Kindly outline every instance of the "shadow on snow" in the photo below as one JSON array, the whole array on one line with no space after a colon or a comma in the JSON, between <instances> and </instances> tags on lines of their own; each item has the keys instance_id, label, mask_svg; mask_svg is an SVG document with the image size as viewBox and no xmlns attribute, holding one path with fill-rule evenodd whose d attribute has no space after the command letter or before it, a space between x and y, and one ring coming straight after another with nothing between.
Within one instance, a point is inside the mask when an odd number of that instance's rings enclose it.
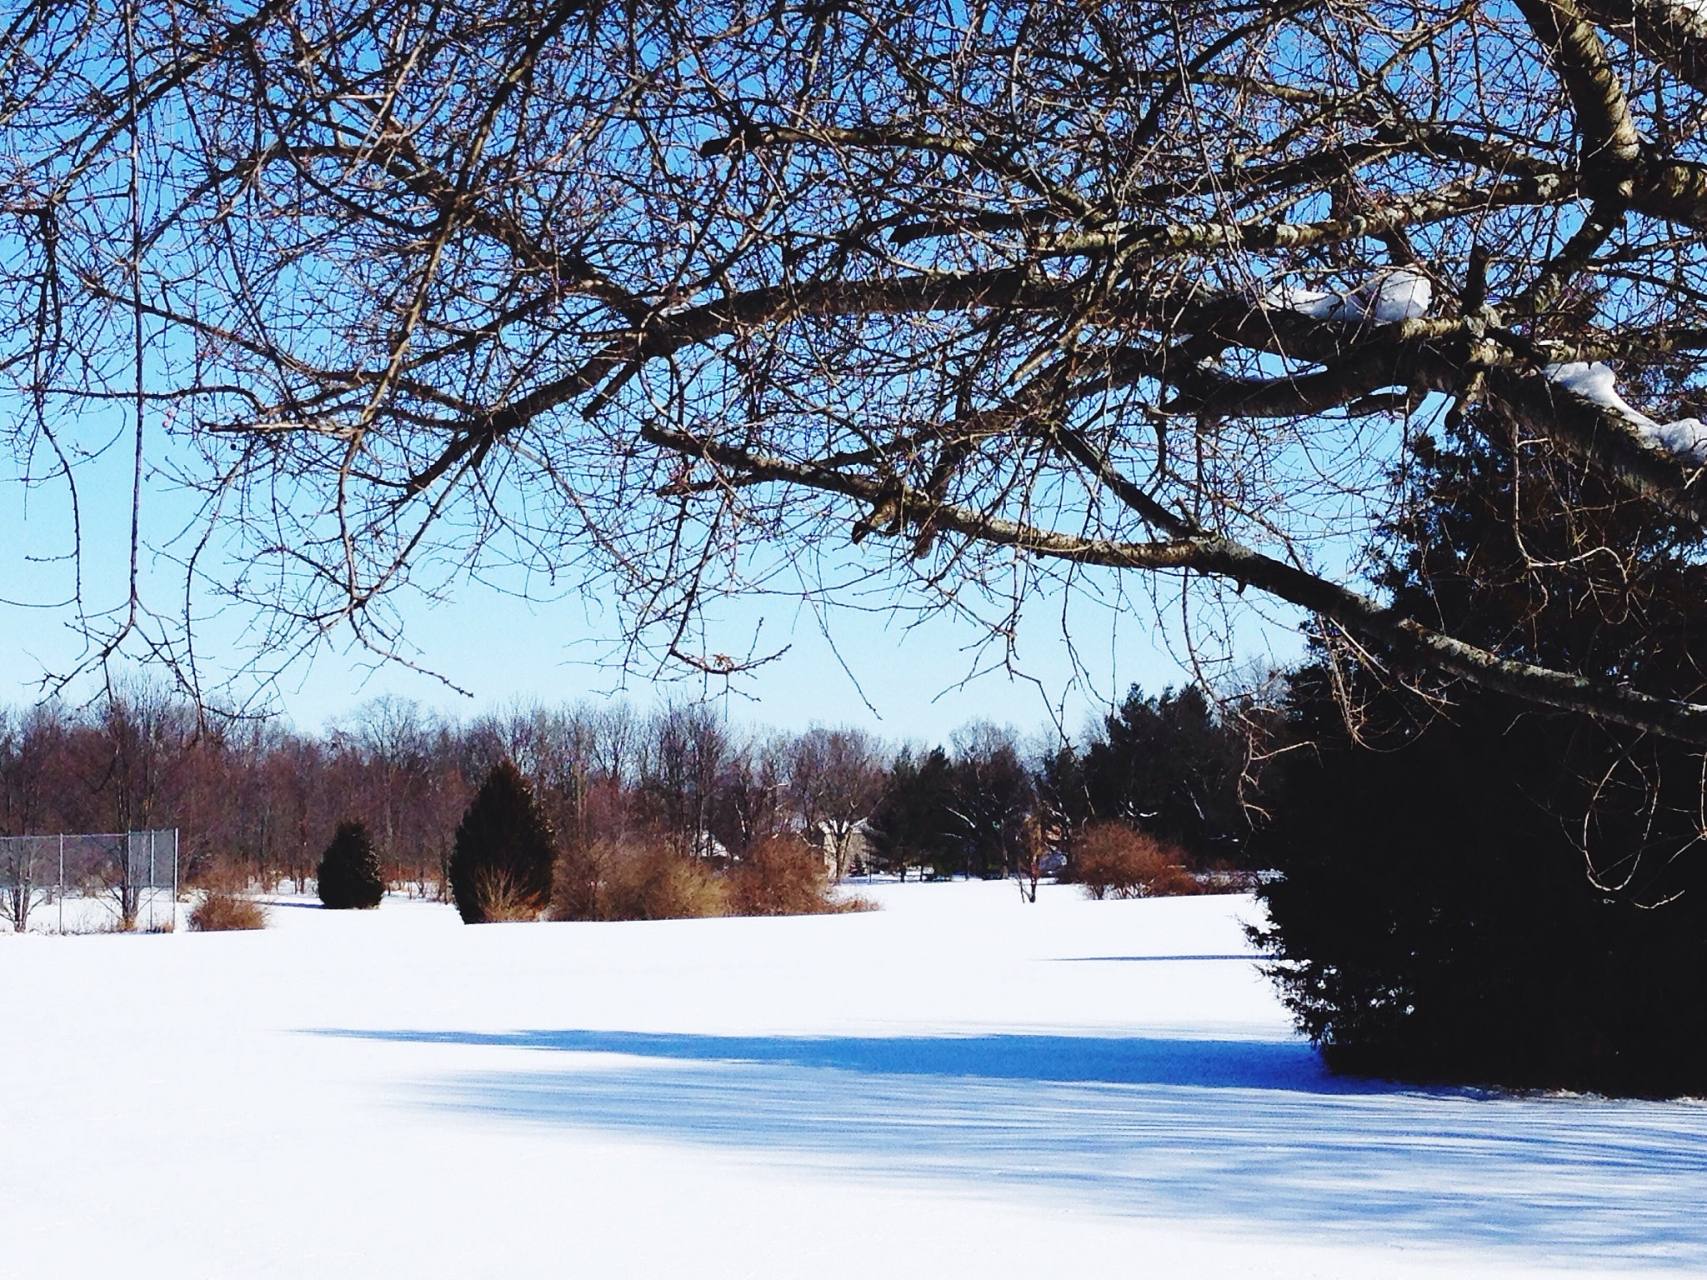
<instances>
[{"instance_id":1,"label":"shadow on snow","mask_svg":"<svg viewBox=\"0 0 1707 1280\"><path fill-rule=\"evenodd\" d=\"M974 1184L987 1194L1090 1211L1302 1232L1313 1238L1510 1250L1530 1261L1685 1269L1707 1267L1707 1108L1691 1104L1423 1090L1328 1075L1309 1046L1295 1042L1033 1035L901 1037L719 1036L579 1030L480 1032L328 1030L325 1035L383 1041L531 1049L565 1055L562 1066L477 1071L425 1083L425 1102L436 1108L735 1148L856 1176Z\"/></svg>"}]
</instances>

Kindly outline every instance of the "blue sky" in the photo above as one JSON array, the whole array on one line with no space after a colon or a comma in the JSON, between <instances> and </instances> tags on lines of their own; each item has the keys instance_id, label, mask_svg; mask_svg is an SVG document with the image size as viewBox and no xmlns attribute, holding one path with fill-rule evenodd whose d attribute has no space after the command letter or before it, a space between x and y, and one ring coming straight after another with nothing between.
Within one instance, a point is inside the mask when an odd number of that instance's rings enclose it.
<instances>
[{"instance_id":1,"label":"blue sky","mask_svg":"<svg viewBox=\"0 0 1707 1280\"><path fill-rule=\"evenodd\" d=\"M665 698L717 697L732 721L799 730L813 723L855 723L895 741L943 741L961 724L980 719L1040 730L1056 716L1070 735L1134 681L1152 691L1188 678L1170 650L1183 652L1178 628L1159 633L1154 610L1143 596L1117 611L1082 591L1066 602L1059 590L1032 598L1015 635L1015 674L1001 669L998 650L979 651L980 630L945 613L908 629L900 618L849 608L825 617L779 598L738 602L723 610L721 637L756 637L761 653L788 647L777 661L729 684L697 677L658 683L656 665L619 666L619 621L598 597L573 594L544 604L522 600L479 582L461 580L443 602L403 601L404 636L416 660L467 691L467 696L420 672L380 663L341 637L269 690L270 703L303 729L315 729L383 693L411 698L460 718L521 700L566 701L615 695L645 707ZM49 607L71 593L70 516L61 483L26 491L8 474L0 494L0 701L22 704L36 699L43 672L69 670L82 652L71 607ZM80 465L85 599L91 610L118 607L125 598L130 486L129 440L116 431L99 435L114 447ZM189 510L155 474L144 494L144 589L149 604L163 612L182 610L182 577L162 544ZM247 613L217 611L205 598L197 601L199 654L210 677L240 661ZM1254 623L1241 633L1238 655L1284 661L1298 653L1297 639L1283 628ZM69 692L85 697L93 686L87 679Z\"/></svg>"}]
</instances>

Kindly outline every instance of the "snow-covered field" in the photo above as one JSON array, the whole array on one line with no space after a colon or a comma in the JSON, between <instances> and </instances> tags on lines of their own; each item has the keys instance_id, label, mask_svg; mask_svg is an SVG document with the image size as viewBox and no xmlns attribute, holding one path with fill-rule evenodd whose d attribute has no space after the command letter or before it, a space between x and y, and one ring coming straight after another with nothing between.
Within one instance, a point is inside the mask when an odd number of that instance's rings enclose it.
<instances>
[{"instance_id":1,"label":"snow-covered field","mask_svg":"<svg viewBox=\"0 0 1707 1280\"><path fill-rule=\"evenodd\" d=\"M6 1227L0 1276L657 1277L1354 1276L1700 1273L1707 1265L1707 1106L1413 1090L1325 1077L1247 957L1239 920L1254 908L1240 897L1092 903L1061 887L1026 907L1010 884L876 885L883 912L822 918L463 927L449 908L390 900L376 913L333 913L281 898L266 933L0 938L0 1200Z\"/></svg>"}]
</instances>

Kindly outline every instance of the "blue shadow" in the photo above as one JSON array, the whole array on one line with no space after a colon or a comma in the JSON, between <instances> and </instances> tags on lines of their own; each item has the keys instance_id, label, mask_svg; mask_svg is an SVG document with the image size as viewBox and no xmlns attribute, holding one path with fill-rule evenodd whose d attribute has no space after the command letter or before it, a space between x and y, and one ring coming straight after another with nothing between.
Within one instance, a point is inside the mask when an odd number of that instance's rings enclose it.
<instances>
[{"instance_id":1,"label":"blue shadow","mask_svg":"<svg viewBox=\"0 0 1707 1280\"><path fill-rule=\"evenodd\" d=\"M945 1184L1023 1203L1124 1217L1177 1219L1211 1230L1274 1232L1295 1239L1474 1250L1492 1263L1707 1272L1707 1107L1691 1104L1413 1089L1328 1075L1313 1050L1300 1042L1043 1035L898 1036L722 1036L576 1029L509 1032L325 1030L318 1034L369 1041L537 1051L527 1058L479 1056L486 1068L440 1075L408 1087L409 1105L506 1121L690 1143L762 1155L767 1164L845 1180Z\"/></svg>"},{"instance_id":2,"label":"blue shadow","mask_svg":"<svg viewBox=\"0 0 1707 1280\"><path fill-rule=\"evenodd\" d=\"M318 1034L399 1042L466 1045L622 1055L693 1062L768 1064L886 1076L913 1076L1062 1083L1186 1085L1204 1088L1262 1088L1317 1092L1390 1092L1398 1087L1382 1082L1329 1075L1315 1050L1301 1041L1254 1041L1002 1034L969 1036L893 1037L727 1036L580 1030L535 1030L501 1033L393 1030L356 1031L326 1030Z\"/></svg>"}]
</instances>

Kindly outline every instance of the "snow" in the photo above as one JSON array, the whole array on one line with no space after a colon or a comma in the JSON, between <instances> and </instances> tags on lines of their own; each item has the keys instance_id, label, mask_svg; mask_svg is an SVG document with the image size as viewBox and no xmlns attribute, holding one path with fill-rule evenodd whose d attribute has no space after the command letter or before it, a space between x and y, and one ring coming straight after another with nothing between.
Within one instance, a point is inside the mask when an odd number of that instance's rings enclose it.
<instances>
[{"instance_id":1,"label":"snow","mask_svg":"<svg viewBox=\"0 0 1707 1280\"><path fill-rule=\"evenodd\" d=\"M1240 924L1258 909L1239 896L1098 903L1051 885L1028 907L1011 884L862 885L884 911L817 918L463 927L448 907L389 899L376 913L333 913L285 896L264 933L0 938L0 999L8 1017L0 1070L7 1120L0 1186L9 1231L0 1273L22 1276L556 1277L899 1277L1080 1275L1381 1277L1699 1274L1707 1263L1707 1106L1413 1089L1326 1076L1249 957Z\"/></svg>"},{"instance_id":2,"label":"snow","mask_svg":"<svg viewBox=\"0 0 1707 1280\"><path fill-rule=\"evenodd\" d=\"M1643 442L1654 448L1674 454L1697 463L1707 462L1707 425L1694 417L1667 423L1660 423L1629 405L1618 393L1614 373L1607 365L1597 362L1566 362L1547 365L1543 372L1549 381L1612 413L1625 421Z\"/></svg>"},{"instance_id":3,"label":"snow","mask_svg":"<svg viewBox=\"0 0 1707 1280\"><path fill-rule=\"evenodd\" d=\"M119 930L120 915L118 902L109 894L69 894L61 898L42 895L37 898L28 916L28 932L32 934L80 934L113 933ZM157 928L164 930L185 927L190 908L187 902L174 903L170 889L139 890L138 928L145 931ZM0 936L12 933L14 928L9 920L0 920Z\"/></svg>"},{"instance_id":4,"label":"snow","mask_svg":"<svg viewBox=\"0 0 1707 1280\"><path fill-rule=\"evenodd\" d=\"M1322 292L1285 285L1272 286L1260 298L1262 305L1271 309L1291 310L1316 319L1385 324L1425 317L1432 300L1432 283L1424 274L1403 268L1377 274L1352 291L1345 293Z\"/></svg>"}]
</instances>

